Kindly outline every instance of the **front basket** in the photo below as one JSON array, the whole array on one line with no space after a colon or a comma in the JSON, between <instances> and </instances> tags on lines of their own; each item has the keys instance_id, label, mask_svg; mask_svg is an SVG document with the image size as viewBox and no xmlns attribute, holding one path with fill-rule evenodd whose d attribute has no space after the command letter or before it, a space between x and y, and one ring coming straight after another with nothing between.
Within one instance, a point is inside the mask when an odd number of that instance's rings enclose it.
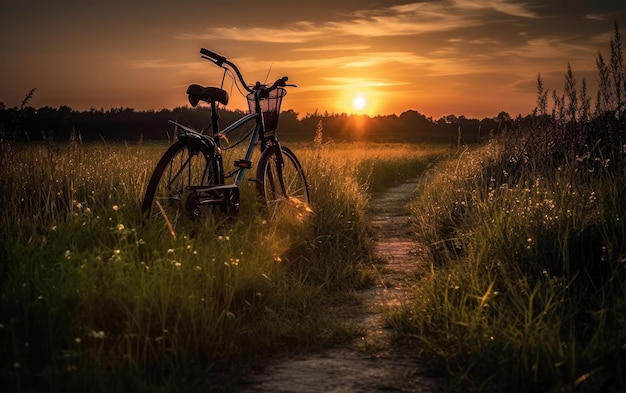
<instances>
[{"instance_id":1,"label":"front basket","mask_svg":"<svg viewBox=\"0 0 626 393\"><path fill-rule=\"evenodd\" d=\"M269 92L269 97L260 99L260 105L265 131L267 132L275 130L277 126L280 109L283 97L286 95L286 90L279 87ZM255 93L247 94L247 98L250 112L255 113Z\"/></svg>"}]
</instances>

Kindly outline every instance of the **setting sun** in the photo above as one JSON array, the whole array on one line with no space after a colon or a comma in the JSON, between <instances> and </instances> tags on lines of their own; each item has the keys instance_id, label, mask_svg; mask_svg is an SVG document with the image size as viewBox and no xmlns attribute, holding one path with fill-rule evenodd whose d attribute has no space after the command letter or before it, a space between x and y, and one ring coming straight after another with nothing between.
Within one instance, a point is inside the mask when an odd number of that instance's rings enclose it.
<instances>
[{"instance_id":1,"label":"setting sun","mask_svg":"<svg viewBox=\"0 0 626 393\"><path fill-rule=\"evenodd\" d=\"M365 109L366 105L367 107L367 102L365 98L362 94L357 94L353 99L352 104L354 109L359 110L359 111Z\"/></svg>"}]
</instances>

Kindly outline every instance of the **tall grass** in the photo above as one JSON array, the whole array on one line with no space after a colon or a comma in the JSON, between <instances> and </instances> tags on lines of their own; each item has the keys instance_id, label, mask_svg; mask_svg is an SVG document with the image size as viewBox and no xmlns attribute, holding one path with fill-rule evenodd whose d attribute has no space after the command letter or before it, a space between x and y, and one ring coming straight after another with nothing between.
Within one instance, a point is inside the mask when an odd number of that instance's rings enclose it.
<instances>
[{"instance_id":1,"label":"tall grass","mask_svg":"<svg viewBox=\"0 0 626 393\"><path fill-rule=\"evenodd\" d=\"M624 167L614 168L593 148L583 155L558 153L559 160L548 154L546 147L527 135L500 138L479 149L465 152L426 179L423 191L411 206L420 240L429 246L433 263L415 294L416 302L393 317L393 322L403 334L416 337L437 365L453 376L450 388L460 391L562 391L571 389L585 391L622 391L626 386L623 376L626 344L624 274L626 228L623 221L626 213Z\"/></svg>"},{"instance_id":2,"label":"tall grass","mask_svg":"<svg viewBox=\"0 0 626 393\"><path fill-rule=\"evenodd\" d=\"M52 390L75 391L145 391L199 389L234 389L245 369L269 353L307 350L348 340L357 332L342 321L342 308L359 304L352 291L370 283L371 250L365 213L372 179L404 170L393 165L383 170L372 169L375 162L387 160L402 163L417 152L404 146L403 154L394 154L394 145L355 153L353 148L331 144L303 145L297 151L307 173L311 189L313 215L269 224L258 213L253 186L243 188L242 214L228 227L218 227L212 222L197 223L188 235L168 236L157 223L143 221L138 207L149 175L164 145L49 144L11 145L3 156L0 181L0 346L0 380L12 391ZM439 154L423 154L421 160L430 161Z\"/></svg>"}]
</instances>

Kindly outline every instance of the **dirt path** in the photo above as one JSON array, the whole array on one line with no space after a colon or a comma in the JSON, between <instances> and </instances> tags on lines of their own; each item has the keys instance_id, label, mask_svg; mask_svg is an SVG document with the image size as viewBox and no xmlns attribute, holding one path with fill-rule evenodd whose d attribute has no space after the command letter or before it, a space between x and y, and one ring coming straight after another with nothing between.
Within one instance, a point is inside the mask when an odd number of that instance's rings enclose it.
<instances>
[{"instance_id":1,"label":"dirt path","mask_svg":"<svg viewBox=\"0 0 626 393\"><path fill-rule=\"evenodd\" d=\"M417 184L408 182L373 197L370 203L371 224L375 232L375 251L378 257L386 262L378 267L378 282L376 286L358 293L363 297L365 312L352 318L351 322L357 324L364 332L363 336L344 348L334 348L318 353L292 357L269 363L260 375L256 376L245 392L270 393L347 392L435 392L433 381L423 376L423 368L417 360L401 354L390 345L391 333L386 327L384 321L384 311L390 307L398 306L407 300L406 292L415 284L413 272L419 260L419 248L407 235L408 214L404 208Z\"/></svg>"}]
</instances>

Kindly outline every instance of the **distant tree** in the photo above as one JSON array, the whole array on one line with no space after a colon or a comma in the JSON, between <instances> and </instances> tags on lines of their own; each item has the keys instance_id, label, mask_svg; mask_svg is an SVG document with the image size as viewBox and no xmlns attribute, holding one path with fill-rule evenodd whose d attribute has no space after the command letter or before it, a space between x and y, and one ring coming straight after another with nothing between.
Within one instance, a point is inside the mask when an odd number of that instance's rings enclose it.
<instances>
[{"instance_id":1,"label":"distant tree","mask_svg":"<svg viewBox=\"0 0 626 393\"><path fill-rule=\"evenodd\" d=\"M458 118L453 114L448 114L450 115L446 115L441 118L440 121L441 122L445 124L455 124L458 122Z\"/></svg>"},{"instance_id":2,"label":"distant tree","mask_svg":"<svg viewBox=\"0 0 626 393\"><path fill-rule=\"evenodd\" d=\"M509 113L505 112L506 111L501 111L496 117L497 120L501 123L510 123L512 122L512 118Z\"/></svg>"}]
</instances>

